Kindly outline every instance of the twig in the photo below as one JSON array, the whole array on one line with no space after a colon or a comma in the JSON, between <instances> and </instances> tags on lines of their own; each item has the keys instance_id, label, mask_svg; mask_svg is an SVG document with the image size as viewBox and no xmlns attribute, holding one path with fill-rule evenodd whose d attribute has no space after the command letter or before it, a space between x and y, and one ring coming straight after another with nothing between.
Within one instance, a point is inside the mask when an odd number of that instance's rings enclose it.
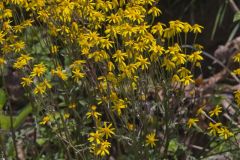
<instances>
[{"instance_id":1,"label":"twig","mask_svg":"<svg viewBox=\"0 0 240 160\"><path fill-rule=\"evenodd\" d=\"M235 12L239 12L240 11L238 7L234 1L235 0L229 0L230 6L233 10Z\"/></svg>"}]
</instances>

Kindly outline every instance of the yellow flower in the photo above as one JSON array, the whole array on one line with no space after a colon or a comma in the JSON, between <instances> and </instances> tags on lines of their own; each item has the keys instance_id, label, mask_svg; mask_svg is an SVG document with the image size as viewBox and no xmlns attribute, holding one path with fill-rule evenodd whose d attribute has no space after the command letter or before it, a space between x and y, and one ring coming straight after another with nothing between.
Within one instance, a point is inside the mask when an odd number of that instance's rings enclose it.
<instances>
[{"instance_id":1,"label":"yellow flower","mask_svg":"<svg viewBox=\"0 0 240 160\"><path fill-rule=\"evenodd\" d=\"M192 29L193 33L198 34L196 33L201 33L203 28L204 28L204 27L197 24L194 24L192 27Z\"/></svg>"},{"instance_id":2,"label":"yellow flower","mask_svg":"<svg viewBox=\"0 0 240 160\"><path fill-rule=\"evenodd\" d=\"M115 55L114 53L112 57L115 59L115 62L119 62L120 63L124 61L125 59L126 56L127 58L127 54L122 52L120 51L122 50L117 50L115 53Z\"/></svg>"},{"instance_id":3,"label":"yellow flower","mask_svg":"<svg viewBox=\"0 0 240 160\"><path fill-rule=\"evenodd\" d=\"M44 125L48 122L50 121L50 116L48 115L46 115L40 123L39 121L39 124Z\"/></svg>"},{"instance_id":4,"label":"yellow flower","mask_svg":"<svg viewBox=\"0 0 240 160\"><path fill-rule=\"evenodd\" d=\"M105 134L105 136L107 140L109 136L110 137L116 133L112 132L116 129L112 128L111 129L112 123L110 123L107 127L107 122L104 122L103 126L105 127L101 127L99 130L104 136Z\"/></svg>"},{"instance_id":5,"label":"yellow flower","mask_svg":"<svg viewBox=\"0 0 240 160\"><path fill-rule=\"evenodd\" d=\"M187 123L188 127L190 128L194 125L196 125L196 122L200 121L196 118L189 118L188 122Z\"/></svg>"},{"instance_id":6,"label":"yellow flower","mask_svg":"<svg viewBox=\"0 0 240 160\"><path fill-rule=\"evenodd\" d=\"M219 136L225 138L223 139L227 139L232 136L233 136L233 133L228 130L227 128L223 127L218 130Z\"/></svg>"},{"instance_id":7,"label":"yellow flower","mask_svg":"<svg viewBox=\"0 0 240 160\"><path fill-rule=\"evenodd\" d=\"M90 136L88 139L89 142L97 142L95 143L100 144L103 136L101 132L100 134L97 130L96 132L92 132L89 134Z\"/></svg>"},{"instance_id":8,"label":"yellow flower","mask_svg":"<svg viewBox=\"0 0 240 160\"><path fill-rule=\"evenodd\" d=\"M52 46L51 47L51 53L53 54L57 54L58 50L58 46L54 45Z\"/></svg>"},{"instance_id":9,"label":"yellow flower","mask_svg":"<svg viewBox=\"0 0 240 160\"><path fill-rule=\"evenodd\" d=\"M73 109L77 108L76 107L76 103L70 103L68 107L68 108Z\"/></svg>"},{"instance_id":10,"label":"yellow flower","mask_svg":"<svg viewBox=\"0 0 240 160\"><path fill-rule=\"evenodd\" d=\"M211 117L215 116L213 115L219 116L219 112L220 113L223 111L221 109L223 108L221 107L218 105L217 105L214 110L213 110L209 112L210 116Z\"/></svg>"},{"instance_id":11,"label":"yellow flower","mask_svg":"<svg viewBox=\"0 0 240 160\"><path fill-rule=\"evenodd\" d=\"M47 81L49 80L44 79L43 82L42 82L37 85L36 84L36 88L35 86L33 93L34 91L34 94L42 94L46 93L46 89L48 88L48 89L52 88L52 85Z\"/></svg>"},{"instance_id":12,"label":"yellow flower","mask_svg":"<svg viewBox=\"0 0 240 160\"><path fill-rule=\"evenodd\" d=\"M188 76L182 78L181 81L186 87L188 85L195 82L194 81L192 78L193 76L192 75L188 75Z\"/></svg>"},{"instance_id":13,"label":"yellow flower","mask_svg":"<svg viewBox=\"0 0 240 160\"><path fill-rule=\"evenodd\" d=\"M36 76L40 77L41 76L45 73L47 69L43 63L39 63L41 64L34 65L33 71L31 73L31 77L35 77Z\"/></svg>"},{"instance_id":14,"label":"yellow flower","mask_svg":"<svg viewBox=\"0 0 240 160\"><path fill-rule=\"evenodd\" d=\"M156 7L152 7L148 12L148 14L151 14L155 17L159 16L161 14L161 10Z\"/></svg>"},{"instance_id":15,"label":"yellow flower","mask_svg":"<svg viewBox=\"0 0 240 160\"><path fill-rule=\"evenodd\" d=\"M141 67L142 70L147 69L148 69L148 65L151 63L148 62L148 58L143 58L143 56L141 55L136 59L138 60L137 65Z\"/></svg>"},{"instance_id":16,"label":"yellow flower","mask_svg":"<svg viewBox=\"0 0 240 160\"><path fill-rule=\"evenodd\" d=\"M177 53L175 53L172 58L171 61L175 62L177 66L178 65L185 64L186 62L186 57L185 59L186 55L185 54Z\"/></svg>"},{"instance_id":17,"label":"yellow flower","mask_svg":"<svg viewBox=\"0 0 240 160\"><path fill-rule=\"evenodd\" d=\"M240 68L233 70L233 74L234 74L238 76L240 75Z\"/></svg>"},{"instance_id":18,"label":"yellow flower","mask_svg":"<svg viewBox=\"0 0 240 160\"><path fill-rule=\"evenodd\" d=\"M72 71L73 75L72 78L74 78L74 81L77 82L81 79L85 77L85 73L80 72L80 70L79 69L75 69Z\"/></svg>"},{"instance_id":19,"label":"yellow flower","mask_svg":"<svg viewBox=\"0 0 240 160\"><path fill-rule=\"evenodd\" d=\"M22 80L21 84L24 88L26 86L30 86L33 82L32 78L30 77L25 77L21 78Z\"/></svg>"},{"instance_id":20,"label":"yellow flower","mask_svg":"<svg viewBox=\"0 0 240 160\"><path fill-rule=\"evenodd\" d=\"M93 104L90 108L91 111L86 113L87 118L93 117L92 118L98 119L98 117L102 115L102 114L96 111L96 106L94 105Z\"/></svg>"},{"instance_id":21,"label":"yellow flower","mask_svg":"<svg viewBox=\"0 0 240 160\"><path fill-rule=\"evenodd\" d=\"M117 114L120 116L122 113L122 109L125 109L127 106L124 101L125 100L120 99L116 102L114 102L114 105L112 107L114 111L117 111Z\"/></svg>"},{"instance_id":22,"label":"yellow flower","mask_svg":"<svg viewBox=\"0 0 240 160\"><path fill-rule=\"evenodd\" d=\"M155 142L159 140L155 138L155 133L151 133L147 135L146 136L146 143L147 147L149 145L152 147L156 146L156 143Z\"/></svg>"},{"instance_id":23,"label":"yellow flower","mask_svg":"<svg viewBox=\"0 0 240 160\"><path fill-rule=\"evenodd\" d=\"M196 51L194 52L190 55L188 56L188 60L193 63L197 63L195 62L199 61L203 60L203 57L201 55L202 51Z\"/></svg>"},{"instance_id":24,"label":"yellow flower","mask_svg":"<svg viewBox=\"0 0 240 160\"><path fill-rule=\"evenodd\" d=\"M162 66L163 66L164 68L165 66L167 71L171 71L176 67L175 63L165 57L164 58Z\"/></svg>"},{"instance_id":25,"label":"yellow flower","mask_svg":"<svg viewBox=\"0 0 240 160\"><path fill-rule=\"evenodd\" d=\"M68 78L66 73L64 73L64 72L60 66L59 67L58 66L56 70L53 70L53 74L55 74L61 79L64 81L66 81Z\"/></svg>"},{"instance_id":26,"label":"yellow flower","mask_svg":"<svg viewBox=\"0 0 240 160\"><path fill-rule=\"evenodd\" d=\"M46 93L46 87L45 87L42 85L37 85L34 89L33 93L36 94L42 94Z\"/></svg>"},{"instance_id":27,"label":"yellow flower","mask_svg":"<svg viewBox=\"0 0 240 160\"><path fill-rule=\"evenodd\" d=\"M197 114L196 115L206 114L204 113L206 112L202 109L205 107L201 107L197 110Z\"/></svg>"},{"instance_id":28,"label":"yellow flower","mask_svg":"<svg viewBox=\"0 0 240 160\"><path fill-rule=\"evenodd\" d=\"M214 123L210 122L209 125L208 129L211 131L209 133L215 136L216 136L217 132L219 131L219 127L223 125L220 123Z\"/></svg>"},{"instance_id":29,"label":"yellow flower","mask_svg":"<svg viewBox=\"0 0 240 160\"><path fill-rule=\"evenodd\" d=\"M127 123L127 128L129 131L133 131L134 129L134 125L131 123Z\"/></svg>"},{"instance_id":30,"label":"yellow flower","mask_svg":"<svg viewBox=\"0 0 240 160\"><path fill-rule=\"evenodd\" d=\"M237 53L237 54L233 56L234 63L235 62L240 62L240 53Z\"/></svg>"},{"instance_id":31,"label":"yellow flower","mask_svg":"<svg viewBox=\"0 0 240 160\"><path fill-rule=\"evenodd\" d=\"M17 69L21 69L28 64L29 61L33 59L33 58L28 55L22 54L21 55L21 56L17 58L16 62L13 64L13 67Z\"/></svg>"},{"instance_id":32,"label":"yellow flower","mask_svg":"<svg viewBox=\"0 0 240 160\"><path fill-rule=\"evenodd\" d=\"M161 36L163 35L164 31L163 27L167 26L166 25L162 23L158 22L157 24L152 27L151 32L152 33L154 34L157 33Z\"/></svg>"},{"instance_id":33,"label":"yellow flower","mask_svg":"<svg viewBox=\"0 0 240 160\"><path fill-rule=\"evenodd\" d=\"M111 148L111 143L108 142L108 141L104 141L100 143L99 147L98 147L94 150L96 150L96 155L105 156L105 155L109 155L110 154L109 151L110 146Z\"/></svg>"},{"instance_id":34,"label":"yellow flower","mask_svg":"<svg viewBox=\"0 0 240 160\"><path fill-rule=\"evenodd\" d=\"M190 71L186 68L184 67L180 67L182 68L178 69L177 73L179 73L179 76L182 78L187 76L192 72Z\"/></svg>"},{"instance_id":35,"label":"yellow flower","mask_svg":"<svg viewBox=\"0 0 240 160\"><path fill-rule=\"evenodd\" d=\"M6 62L4 58L2 57L0 57L0 66L4 65Z\"/></svg>"},{"instance_id":36,"label":"yellow flower","mask_svg":"<svg viewBox=\"0 0 240 160\"><path fill-rule=\"evenodd\" d=\"M2 31L0 33L0 44L3 44L5 40L4 36L7 34Z\"/></svg>"},{"instance_id":37,"label":"yellow flower","mask_svg":"<svg viewBox=\"0 0 240 160\"><path fill-rule=\"evenodd\" d=\"M70 114L69 113L65 113L64 115L64 119L68 119L70 116Z\"/></svg>"},{"instance_id":38,"label":"yellow flower","mask_svg":"<svg viewBox=\"0 0 240 160\"><path fill-rule=\"evenodd\" d=\"M234 96L235 100L236 101L238 106L240 106L240 90L238 90L234 92Z\"/></svg>"}]
</instances>

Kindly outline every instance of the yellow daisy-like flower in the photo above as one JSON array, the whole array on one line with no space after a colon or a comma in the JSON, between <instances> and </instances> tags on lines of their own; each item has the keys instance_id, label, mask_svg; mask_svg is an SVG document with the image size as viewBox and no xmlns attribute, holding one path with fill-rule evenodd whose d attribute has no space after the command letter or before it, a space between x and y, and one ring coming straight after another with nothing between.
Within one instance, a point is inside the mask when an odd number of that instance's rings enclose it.
<instances>
[{"instance_id":1,"label":"yellow daisy-like flower","mask_svg":"<svg viewBox=\"0 0 240 160\"><path fill-rule=\"evenodd\" d=\"M240 53L237 53L237 54L233 56L234 63L235 62L240 62Z\"/></svg>"},{"instance_id":2,"label":"yellow daisy-like flower","mask_svg":"<svg viewBox=\"0 0 240 160\"><path fill-rule=\"evenodd\" d=\"M31 73L31 77L39 76L37 77L39 77L43 75L47 70L46 66L42 63L35 65L34 66L33 71Z\"/></svg>"},{"instance_id":3,"label":"yellow daisy-like flower","mask_svg":"<svg viewBox=\"0 0 240 160\"><path fill-rule=\"evenodd\" d=\"M196 33L201 33L203 28L204 28L204 27L197 24L194 24L192 27L192 29L193 33L198 34Z\"/></svg>"},{"instance_id":4,"label":"yellow daisy-like flower","mask_svg":"<svg viewBox=\"0 0 240 160\"><path fill-rule=\"evenodd\" d=\"M159 140L154 137L156 136L155 133L151 133L147 135L146 138L146 145L148 146L149 144L152 148L157 145L156 144L155 142Z\"/></svg>"},{"instance_id":5,"label":"yellow daisy-like flower","mask_svg":"<svg viewBox=\"0 0 240 160\"><path fill-rule=\"evenodd\" d=\"M85 77L85 73L82 73L79 69L75 69L72 71L73 75L72 78L74 78L74 81L77 82L81 79Z\"/></svg>"},{"instance_id":6,"label":"yellow daisy-like flower","mask_svg":"<svg viewBox=\"0 0 240 160\"><path fill-rule=\"evenodd\" d=\"M97 142L95 143L100 144L101 140L102 140L103 134L101 133L98 132L100 131L95 131L97 132L92 132L89 134L90 136L88 139L89 142Z\"/></svg>"},{"instance_id":7,"label":"yellow daisy-like flower","mask_svg":"<svg viewBox=\"0 0 240 160\"><path fill-rule=\"evenodd\" d=\"M187 123L188 127L191 128L194 124L195 126L197 121L198 123L199 119L195 118L189 118L188 122Z\"/></svg>"},{"instance_id":8,"label":"yellow daisy-like flower","mask_svg":"<svg viewBox=\"0 0 240 160\"><path fill-rule=\"evenodd\" d=\"M96 111L96 107L97 106L93 105L90 107L90 111L86 113L87 118L93 117L92 118L98 119L98 117L102 115L102 114Z\"/></svg>"},{"instance_id":9,"label":"yellow daisy-like flower","mask_svg":"<svg viewBox=\"0 0 240 160\"><path fill-rule=\"evenodd\" d=\"M21 84L23 87L28 86L30 86L33 82L32 78L30 77L23 77L22 80Z\"/></svg>"},{"instance_id":10,"label":"yellow daisy-like flower","mask_svg":"<svg viewBox=\"0 0 240 160\"><path fill-rule=\"evenodd\" d=\"M209 133L215 136L216 136L216 135L219 131L219 127L223 126L222 125L222 123L214 123L210 122L209 125L208 129L210 130Z\"/></svg>"},{"instance_id":11,"label":"yellow daisy-like flower","mask_svg":"<svg viewBox=\"0 0 240 160\"><path fill-rule=\"evenodd\" d=\"M107 140L109 136L110 137L116 133L112 132L116 129L112 128L110 127L112 127L112 123L110 123L107 127L107 122L104 122L103 128L102 126L100 129L99 129L101 133L105 135L105 136Z\"/></svg>"},{"instance_id":12,"label":"yellow daisy-like flower","mask_svg":"<svg viewBox=\"0 0 240 160\"><path fill-rule=\"evenodd\" d=\"M223 127L218 130L219 136L225 138L223 139L227 139L232 136L233 136L233 133L228 130L227 128Z\"/></svg>"},{"instance_id":13,"label":"yellow daisy-like flower","mask_svg":"<svg viewBox=\"0 0 240 160\"><path fill-rule=\"evenodd\" d=\"M209 112L211 118L212 117L215 115L218 116L220 115L218 114L222 112L222 107L221 107L218 105L214 108L215 109Z\"/></svg>"},{"instance_id":14,"label":"yellow daisy-like flower","mask_svg":"<svg viewBox=\"0 0 240 160\"><path fill-rule=\"evenodd\" d=\"M39 124L44 125L48 122L50 121L50 117L51 116L48 115L44 116L44 117L40 123L39 121Z\"/></svg>"},{"instance_id":15,"label":"yellow daisy-like flower","mask_svg":"<svg viewBox=\"0 0 240 160\"><path fill-rule=\"evenodd\" d=\"M142 70L148 69L148 65L151 63L148 62L148 58L143 58L143 56L141 55L136 59L138 60L137 64L141 67Z\"/></svg>"}]
</instances>

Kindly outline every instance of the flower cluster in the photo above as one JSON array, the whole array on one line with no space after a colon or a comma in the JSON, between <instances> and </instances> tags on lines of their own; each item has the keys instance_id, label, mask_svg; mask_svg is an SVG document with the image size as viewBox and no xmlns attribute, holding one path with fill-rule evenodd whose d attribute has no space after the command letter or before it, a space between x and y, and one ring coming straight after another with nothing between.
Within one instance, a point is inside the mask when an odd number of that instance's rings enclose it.
<instances>
[{"instance_id":1,"label":"flower cluster","mask_svg":"<svg viewBox=\"0 0 240 160\"><path fill-rule=\"evenodd\" d=\"M163 98L156 98L155 101L165 105L164 112L171 109L170 105L174 106L174 90L183 90L187 87L195 85L193 69L200 66L203 59L201 48L194 50L183 46L188 44L193 45L197 42L189 42L188 38L196 40L197 35L202 32L203 27L197 24L192 25L179 20L171 21L167 24L154 21L162 13L158 6L157 0L66 0L1 0L0 5L0 46L1 50L0 65L6 67L12 67L22 73L21 84L29 94L29 98L38 109L37 116L46 115L50 112L66 113L56 125L61 133L62 138L67 145L77 153L85 149L78 149L79 143L89 144L89 152L96 156L105 156L110 154L111 140L119 138L115 134L123 135L124 145L130 138L125 138L131 130L131 137L139 137L135 140L143 139L152 149L160 139L156 138L155 132L150 133L146 131L149 126L158 133L161 122L165 121L162 117L145 115L153 107L148 108L148 89L151 84L157 92L160 87L165 92ZM217 126L217 133L225 137L231 135L226 128ZM210 113L210 117L217 116L221 113L221 108L217 108ZM76 139L76 132L81 132L83 137L88 137L88 141ZM39 124L46 125L50 120L49 116L45 116ZM188 123L189 127L196 125L197 119L190 119ZM13 17L19 12L23 13L17 20ZM216 133L211 122L211 133ZM155 126L151 123L155 117L157 122ZM144 94L144 99L137 99ZM162 128L167 133L167 127ZM70 141L65 142L66 136ZM80 128L84 131L75 131ZM166 122L166 126L170 123Z\"/></svg>"},{"instance_id":2,"label":"flower cluster","mask_svg":"<svg viewBox=\"0 0 240 160\"><path fill-rule=\"evenodd\" d=\"M209 134L215 136L218 134L218 136L224 138L224 139L228 139L228 138L233 136L234 135L233 132L229 131L227 127L225 126L220 122L216 122L213 118L214 117L219 117L221 112L222 112L222 107L218 105L217 104L213 110L209 111L209 114L208 114L204 111L203 107L200 107L197 112L197 115L205 117L210 121L208 125ZM199 118L189 118L187 124L190 129L192 126L198 127L197 124L198 121L199 123Z\"/></svg>"}]
</instances>

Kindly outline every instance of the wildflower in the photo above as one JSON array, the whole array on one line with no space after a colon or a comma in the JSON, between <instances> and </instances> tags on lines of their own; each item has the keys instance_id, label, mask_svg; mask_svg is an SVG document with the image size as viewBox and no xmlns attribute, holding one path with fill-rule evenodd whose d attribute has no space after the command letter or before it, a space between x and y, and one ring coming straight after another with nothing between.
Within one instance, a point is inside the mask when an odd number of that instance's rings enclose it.
<instances>
[{"instance_id":1,"label":"wildflower","mask_svg":"<svg viewBox=\"0 0 240 160\"><path fill-rule=\"evenodd\" d=\"M202 51L196 51L194 52L190 55L188 56L188 60L193 63L197 63L195 62L199 61L203 60L203 57L201 55Z\"/></svg>"},{"instance_id":2,"label":"wildflower","mask_svg":"<svg viewBox=\"0 0 240 160\"><path fill-rule=\"evenodd\" d=\"M220 112L221 114L222 110L221 109L223 108L218 105L214 108L215 109L209 112L211 118L212 117L215 115L218 116Z\"/></svg>"},{"instance_id":3,"label":"wildflower","mask_svg":"<svg viewBox=\"0 0 240 160\"><path fill-rule=\"evenodd\" d=\"M237 54L233 56L234 63L235 62L240 62L240 53L237 53Z\"/></svg>"},{"instance_id":4,"label":"wildflower","mask_svg":"<svg viewBox=\"0 0 240 160\"><path fill-rule=\"evenodd\" d=\"M100 143L100 145L96 150L96 154L102 156L109 155L109 148L111 145L112 144L107 141L104 141Z\"/></svg>"},{"instance_id":5,"label":"wildflower","mask_svg":"<svg viewBox=\"0 0 240 160\"><path fill-rule=\"evenodd\" d=\"M33 82L32 78L30 77L25 77L21 78L22 80L21 84L24 88L26 86L30 86Z\"/></svg>"},{"instance_id":6,"label":"wildflower","mask_svg":"<svg viewBox=\"0 0 240 160\"><path fill-rule=\"evenodd\" d=\"M192 30L192 26L191 25L187 23L183 23L183 32L186 33L187 33Z\"/></svg>"},{"instance_id":7,"label":"wildflower","mask_svg":"<svg viewBox=\"0 0 240 160\"><path fill-rule=\"evenodd\" d=\"M218 133L220 125L221 126L223 125L220 123L214 123L210 122L209 125L208 129L211 131L209 133L215 136L216 136L217 132Z\"/></svg>"},{"instance_id":8,"label":"wildflower","mask_svg":"<svg viewBox=\"0 0 240 160\"><path fill-rule=\"evenodd\" d=\"M175 36L175 34L174 29L170 28L166 28L165 30L164 28L164 32L163 37L169 39L174 36Z\"/></svg>"},{"instance_id":9,"label":"wildflower","mask_svg":"<svg viewBox=\"0 0 240 160\"><path fill-rule=\"evenodd\" d=\"M120 51L122 50L117 50L115 53L115 55L114 53L112 57L115 59L115 62L119 62L120 63L124 61L125 59L126 56L127 58L127 54L122 52Z\"/></svg>"},{"instance_id":10,"label":"wildflower","mask_svg":"<svg viewBox=\"0 0 240 160\"><path fill-rule=\"evenodd\" d=\"M188 85L195 82L194 81L192 78L193 76L192 75L188 75L188 76L182 78L181 81L186 87Z\"/></svg>"},{"instance_id":11,"label":"wildflower","mask_svg":"<svg viewBox=\"0 0 240 160\"><path fill-rule=\"evenodd\" d=\"M157 24L152 27L151 32L152 33L154 34L157 33L161 36L163 35L164 31L163 26L164 28L165 24L158 22Z\"/></svg>"},{"instance_id":12,"label":"wildflower","mask_svg":"<svg viewBox=\"0 0 240 160\"><path fill-rule=\"evenodd\" d=\"M161 10L156 7L152 7L148 12L148 14L151 14L155 17L159 16L161 14Z\"/></svg>"},{"instance_id":13,"label":"wildflower","mask_svg":"<svg viewBox=\"0 0 240 160\"><path fill-rule=\"evenodd\" d=\"M240 75L240 68L233 70L233 74L234 74L238 76Z\"/></svg>"},{"instance_id":14,"label":"wildflower","mask_svg":"<svg viewBox=\"0 0 240 160\"><path fill-rule=\"evenodd\" d=\"M193 33L198 34L196 33L201 33L203 28L204 28L204 27L197 24L194 24L192 27L192 29Z\"/></svg>"},{"instance_id":15,"label":"wildflower","mask_svg":"<svg viewBox=\"0 0 240 160\"><path fill-rule=\"evenodd\" d=\"M80 72L80 70L79 69L75 69L72 71L73 75L72 78L74 78L74 81L77 82L81 79L85 77L85 73Z\"/></svg>"},{"instance_id":16,"label":"wildflower","mask_svg":"<svg viewBox=\"0 0 240 160\"><path fill-rule=\"evenodd\" d=\"M136 59L138 60L137 64L141 67L142 70L147 69L148 69L148 65L151 63L148 62L148 58L143 58L143 56L141 55Z\"/></svg>"},{"instance_id":17,"label":"wildflower","mask_svg":"<svg viewBox=\"0 0 240 160\"><path fill-rule=\"evenodd\" d=\"M127 128L129 131L133 131L134 129L134 125L131 123L127 123Z\"/></svg>"},{"instance_id":18,"label":"wildflower","mask_svg":"<svg viewBox=\"0 0 240 160\"><path fill-rule=\"evenodd\" d=\"M197 114L196 115L206 114L204 113L206 112L202 109L205 107L201 107L197 110Z\"/></svg>"},{"instance_id":19,"label":"wildflower","mask_svg":"<svg viewBox=\"0 0 240 160\"><path fill-rule=\"evenodd\" d=\"M188 76L191 72L192 71L190 71L184 67L180 67L182 68L178 69L178 71L177 71L179 74L181 78Z\"/></svg>"},{"instance_id":20,"label":"wildflower","mask_svg":"<svg viewBox=\"0 0 240 160\"><path fill-rule=\"evenodd\" d=\"M21 50L25 48L25 43L22 41L18 41L20 42L16 42L16 43L11 45L11 46L16 53L20 52Z\"/></svg>"},{"instance_id":21,"label":"wildflower","mask_svg":"<svg viewBox=\"0 0 240 160\"><path fill-rule=\"evenodd\" d=\"M50 117L51 116L47 115L46 116L45 115L43 119L40 123L39 121L39 124L44 125L48 122L50 121Z\"/></svg>"},{"instance_id":22,"label":"wildflower","mask_svg":"<svg viewBox=\"0 0 240 160\"><path fill-rule=\"evenodd\" d=\"M5 40L4 36L6 35L2 30L0 33L0 44L4 44L3 43Z\"/></svg>"},{"instance_id":23,"label":"wildflower","mask_svg":"<svg viewBox=\"0 0 240 160\"><path fill-rule=\"evenodd\" d=\"M68 108L73 109L77 108L76 107L76 103L70 103L68 107Z\"/></svg>"},{"instance_id":24,"label":"wildflower","mask_svg":"<svg viewBox=\"0 0 240 160\"><path fill-rule=\"evenodd\" d=\"M37 85L34 89L33 93L36 94L42 94L46 93L46 87L45 87L42 85Z\"/></svg>"},{"instance_id":25,"label":"wildflower","mask_svg":"<svg viewBox=\"0 0 240 160\"><path fill-rule=\"evenodd\" d=\"M58 50L58 46L54 45L52 45L51 48L51 53L53 54L57 54Z\"/></svg>"},{"instance_id":26,"label":"wildflower","mask_svg":"<svg viewBox=\"0 0 240 160\"><path fill-rule=\"evenodd\" d=\"M22 54L21 55L21 56L17 58L16 62L13 64L13 67L17 69L21 69L28 64L29 61L33 59L33 58L28 55Z\"/></svg>"},{"instance_id":27,"label":"wildflower","mask_svg":"<svg viewBox=\"0 0 240 160\"><path fill-rule=\"evenodd\" d=\"M66 72L65 74L63 70L62 72L62 69L59 65L56 70L53 71L53 74L55 74L61 79L64 81L66 81L68 78Z\"/></svg>"},{"instance_id":28,"label":"wildflower","mask_svg":"<svg viewBox=\"0 0 240 160\"><path fill-rule=\"evenodd\" d=\"M125 100L120 99L116 102L115 102L113 106L112 105L113 110L116 110L118 115L120 116L122 113L122 109L126 108L127 106L124 101Z\"/></svg>"},{"instance_id":29,"label":"wildflower","mask_svg":"<svg viewBox=\"0 0 240 160\"><path fill-rule=\"evenodd\" d=\"M105 126L100 128L99 127L99 131L104 135L105 135L105 136L107 140L109 136L110 137L116 133L112 132L116 129L110 127L112 126L111 122L107 127L107 122L104 122L103 126Z\"/></svg>"},{"instance_id":30,"label":"wildflower","mask_svg":"<svg viewBox=\"0 0 240 160\"><path fill-rule=\"evenodd\" d=\"M65 113L63 117L64 119L68 119L70 116L70 114L69 113Z\"/></svg>"},{"instance_id":31,"label":"wildflower","mask_svg":"<svg viewBox=\"0 0 240 160\"><path fill-rule=\"evenodd\" d=\"M4 58L2 57L0 57L0 66L4 65L6 62Z\"/></svg>"},{"instance_id":32,"label":"wildflower","mask_svg":"<svg viewBox=\"0 0 240 160\"><path fill-rule=\"evenodd\" d=\"M236 101L238 106L240 106L240 90L238 90L234 92L234 96L235 100Z\"/></svg>"},{"instance_id":33,"label":"wildflower","mask_svg":"<svg viewBox=\"0 0 240 160\"><path fill-rule=\"evenodd\" d=\"M188 127L191 128L193 126L191 125L196 125L196 121L197 122L200 120L196 118L189 118L188 122L187 123Z\"/></svg>"},{"instance_id":34,"label":"wildflower","mask_svg":"<svg viewBox=\"0 0 240 160\"><path fill-rule=\"evenodd\" d=\"M91 111L86 113L87 118L93 117L92 118L98 119L98 117L102 115L102 114L96 111L96 107L97 106L93 105L89 108L92 108L90 109Z\"/></svg>"},{"instance_id":35,"label":"wildflower","mask_svg":"<svg viewBox=\"0 0 240 160\"><path fill-rule=\"evenodd\" d=\"M101 132L100 134L97 130L96 132L92 132L89 134L90 136L88 139L89 142L97 142L95 143L100 144L103 136Z\"/></svg>"},{"instance_id":36,"label":"wildflower","mask_svg":"<svg viewBox=\"0 0 240 160\"><path fill-rule=\"evenodd\" d=\"M175 54L174 54L171 60L172 61L176 63L176 65L178 65L185 64L186 60L186 57L185 59L186 55L184 54L177 53Z\"/></svg>"},{"instance_id":37,"label":"wildflower","mask_svg":"<svg viewBox=\"0 0 240 160\"><path fill-rule=\"evenodd\" d=\"M149 144L152 148L157 145L156 144L155 142L159 140L155 138L155 133L151 133L147 135L146 136L146 145L148 146Z\"/></svg>"},{"instance_id":38,"label":"wildflower","mask_svg":"<svg viewBox=\"0 0 240 160\"><path fill-rule=\"evenodd\" d=\"M164 68L165 66L167 71L171 71L176 67L175 63L165 57L164 58L162 66L163 66Z\"/></svg>"},{"instance_id":39,"label":"wildflower","mask_svg":"<svg viewBox=\"0 0 240 160\"><path fill-rule=\"evenodd\" d=\"M43 63L39 63L41 64L34 65L33 71L31 73L31 77L35 77L36 76L40 77L41 76L45 73L47 69L45 65Z\"/></svg>"},{"instance_id":40,"label":"wildflower","mask_svg":"<svg viewBox=\"0 0 240 160\"><path fill-rule=\"evenodd\" d=\"M223 139L227 139L232 136L233 136L233 133L229 131L226 127L223 127L218 130L219 136L225 138Z\"/></svg>"}]
</instances>

